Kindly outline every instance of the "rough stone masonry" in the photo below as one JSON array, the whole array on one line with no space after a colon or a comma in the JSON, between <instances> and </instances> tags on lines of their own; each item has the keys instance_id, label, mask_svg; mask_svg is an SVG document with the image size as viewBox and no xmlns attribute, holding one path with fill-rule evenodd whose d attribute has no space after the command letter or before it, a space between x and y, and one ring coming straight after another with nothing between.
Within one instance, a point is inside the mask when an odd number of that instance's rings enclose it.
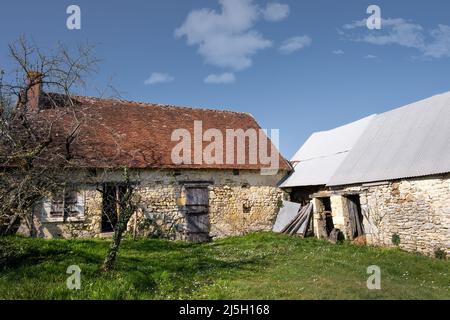
<instances>
[{"instance_id":1,"label":"rough stone masonry","mask_svg":"<svg viewBox=\"0 0 450 320\"><path fill-rule=\"evenodd\" d=\"M349 221L348 209L346 205L345 196L349 194L359 194L367 244L386 246L393 246L392 239L393 235L398 235L400 240L399 247L407 251L418 252L432 256L436 250L443 250L450 256L450 173L445 175L417 178L405 179L383 183L351 186L333 189L330 197L335 227L341 229L346 237L351 239ZM320 209L320 204L317 197L314 201L317 221L317 213Z\"/></svg>"},{"instance_id":2,"label":"rough stone masonry","mask_svg":"<svg viewBox=\"0 0 450 320\"><path fill-rule=\"evenodd\" d=\"M249 170L137 170L134 178L139 181L135 191L140 198L139 209L128 225L128 233L139 236L164 238L174 240L181 240L185 239L186 223L186 218L184 206L183 184L202 181L208 183L210 232L211 238L218 238L235 235L242 235L250 232L271 230L273 223L285 194L282 190L276 187L277 182L281 179L283 173L273 176L261 176L259 171ZM97 237L102 236L102 193L98 191L96 186L80 184L78 193L82 194L84 214L76 219L48 218L40 206L36 206L34 224L37 231L37 236L49 238L58 237L66 238L77 237ZM112 174L107 181L120 181L120 174Z\"/></svg>"}]
</instances>

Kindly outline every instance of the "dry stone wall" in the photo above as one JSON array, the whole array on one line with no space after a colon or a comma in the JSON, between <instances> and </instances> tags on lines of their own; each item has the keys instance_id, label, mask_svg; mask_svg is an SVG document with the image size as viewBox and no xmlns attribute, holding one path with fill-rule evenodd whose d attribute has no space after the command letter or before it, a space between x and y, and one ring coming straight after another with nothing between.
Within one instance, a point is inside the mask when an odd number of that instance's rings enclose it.
<instances>
[{"instance_id":1,"label":"dry stone wall","mask_svg":"<svg viewBox=\"0 0 450 320\"><path fill-rule=\"evenodd\" d=\"M364 225L368 244L387 246L392 246L392 235L398 235L400 240L400 248L410 251L420 252L429 255L434 255L435 250L440 249L446 251L450 256L450 174L446 175L422 178L408 179L376 185L348 187L338 191L350 193L356 192L360 194L361 206L364 217ZM342 211L346 212L345 207Z\"/></svg>"},{"instance_id":2,"label":"dry stone wall","mask_svg":"<svg viewBox=\"0 0 450 320\"><path fill-rule=\"evenodd\" d=\"M128 234L143 237L154 237L175 240L181 240L185 239L186 222L183 207L183 187L184 183L207 182L209 191L209 207L211 227L210 234L214 239L234 235L240 235L256 231L267 231L271 229L282 200L286 196L284 192L276 186L285 173L281 171L278 175L270 176L261 175L259 171L241 170L239 172L231 170L162 170L158 171L150 170L133 171L133 178L137 183L135 191L140 199L138 212L130 221L128 228ZM85 198L85 214L83 220L72 222L44 222L39 216L39 211L35 215L35 226L38 236L47 238L58 237L68 238L73 237L101 237L102 197L101 193L92 186L83 186L80 192L84 192ZM102 176L102 180L110 182L120 182L120 173L112 173L108 177Z\"/></svg>"}]
</instances>

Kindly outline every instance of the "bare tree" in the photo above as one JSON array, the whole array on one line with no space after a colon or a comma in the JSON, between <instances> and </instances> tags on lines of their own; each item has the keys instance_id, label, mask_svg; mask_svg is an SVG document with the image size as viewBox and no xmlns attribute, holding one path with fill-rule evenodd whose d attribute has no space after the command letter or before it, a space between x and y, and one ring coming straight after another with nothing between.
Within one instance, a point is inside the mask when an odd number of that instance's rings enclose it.
<instances>
[{"instance_id":1,"label":"bare tree","mask_svg":"<svg viewBox=\"0 0 450 320\"><path fill-rule=\"evenodd\" d=\"M28 223L31 236L33 231L32 207L36 202L61 190L66 182L66 176L71 160L71 146L77 136L80 123L74 111L77 106L73 97L73 91L84 87L84 77L95 71L98 60L92 57L92 45L79 46L74 54L66 47L59 45L56 50L44 53L34 44L23 37L8 47L13 67L8 71L1 69L0 86L0 235L10 232L19 221ZM58 119L39 119L39 106L42 101L49 108L63 107L64 114L73 114L72 128L61 139L65 140L64 147L59 147L54 140L54 124Z\"/></svg>"},{"instance_id":2,"label":"bare tree","mask_svg":"<svg viewBox=\"0 0 450 320\"><path fill-rule=\"evenodd\" d=\"M127 228L129 221L138 208L139 198L135 192L134 194L134 184L130 177L130 173L128 168L123 168L123 174L124 180L122 184L123 192L114 201L119 209L118 221L115 227L112 241L103 265L103 270L107 272L113 269L119 250L123 235Z\"/></svg>"},{"instance_id":3,"label":"bare tree","mask_svg":"<svg viewBox=\"0 0 450 320\"><path fill-rule=\"evenodd\" d=\"M92 57L92 45L79 46L74 54L61 44L55 51L43 53L35 44L31 44L25 38L21 38L9 48L14 68L9 73L1 70L0 77L0 235L12 232L19 222L27 224L30 235L34 237L33 214L33 206L44 199L49 199L64 192L67 182L74 178L74 168L81 168L73 153L73 147L84 130L90 130L89 134L97 136L96 127L101 127L113 141L113 150L117 157L125 154L130 158L142 157L146 163L158 163L159 159L153 153L150 157L141 150L152 150L152 145L147 144L127 155L113 129L98 121L94 115L83 112L81 97L74 94L78 90L85 88L85 77L96 70L98 60ZM124 168L122 181L117 183L121 185L122 193L112 200L118 211L118 221L114 228L114 233L110 248L103 264L103 271L113 270L122 239L131 218L138 208L139 199L135 189L136 185L131 176L128 168ZM103 185L115 169L97 169L101 172L91 181L85 176L85 183ZM45 114L41 116L41 106L59 111ZM104 188L100 187L98 191L103 193L103 198L107 197ZM66 127L61 131L61 122ZM102 159L106 162L112 159Z\"/></svg>"}]
</instances>

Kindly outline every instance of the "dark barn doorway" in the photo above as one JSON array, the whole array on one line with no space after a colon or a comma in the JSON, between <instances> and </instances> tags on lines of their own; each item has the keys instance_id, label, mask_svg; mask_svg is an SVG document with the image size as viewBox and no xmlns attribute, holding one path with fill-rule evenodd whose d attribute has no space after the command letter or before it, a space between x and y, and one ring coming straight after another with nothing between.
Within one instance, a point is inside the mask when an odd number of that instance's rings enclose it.
<instances>
[{"instance_id":1,"label":"dark barn doorway","mask_svg":"<svg viewBox=\"0 0 450 320\"><path fill-rule=\"evenodd\" d=\"M351 230L351 236L353 240L365 234L363 223L363 218L360 199L360 195L346 195L349 215L349 219Z\"/></svg>"},{"instance_id":2,"label":"dark barn doorway","mask_svg":"<svg viewBox=\"0 0 450 320\"><path fill-rule=\"evenodd\" d=\"M109 184L105 184L103 188L102 214L101 228L101 232L106 233L113 232L117 224L120 210L120 204L126 191L126 187L122 185Z\"/></svg>"},{"instance_id":3,"label":"dark barn doorway","mask_svg":"<svg viewBox=\"0 0 450 320\"><path fill-rule=\"evenodd\" d=\"M187 241L196 242L205 242L211 240L210 234L209 205L209 191L207 186L203 185L185 185L186 201L186 233Z\"/></svg>"},{"instance_id":4,"label":"dark barn doorway","mask_svg":"<svg viewBox=\"0 0 450 320\"><path fill-rule=\"evenodd\" d=\"M335 228L334 225L332 212L331 201L331 197L318 197L319 205L317 209L318 210L319 218L317 221L318 237L324 239L328 239Z\"/></svg>"},{"instance_id":5,"label":"dark barn doorway","mask_svg":"<svg viewBox=\"0 0 450 320\"><path fill-rule=\"evenodd\" d=\"M328 236L329 236L334 228L334 224L332 215L331 198L327 197L323 198L320 198L321 201L323 206L323 213L325 221L325 228L327 235Z\"/></svg>"}]
</instances>

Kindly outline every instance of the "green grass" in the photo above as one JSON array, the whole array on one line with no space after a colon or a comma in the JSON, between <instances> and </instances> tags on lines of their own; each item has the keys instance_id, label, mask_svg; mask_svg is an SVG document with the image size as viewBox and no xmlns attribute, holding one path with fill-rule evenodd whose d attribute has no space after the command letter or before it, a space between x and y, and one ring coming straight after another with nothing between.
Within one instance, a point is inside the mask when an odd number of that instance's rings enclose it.
<instances>
[{"instance_id":1,"label":"green grass","mask_svg":"<svg viewBox=\"0 0 450 320\"><path fill-rule=\"evenodd\" d=\"M348 244L334 245L314 239L302 239L268 233L259 233L241 237L234 237L202 245L154 240L124 241L115 271L107 275L99 271L110 242L103 240L51 240L20 238L0 238L0 299L450 299L450 262L433 259L392 249L361 247ZM82 290L70 290L66 289L67 267L74 264L80 266L82 273ZM366 270L369 265L379 265L382 275L381 290L369 291L366 286L367 277Z\"/></svg>"}]
</instances>

